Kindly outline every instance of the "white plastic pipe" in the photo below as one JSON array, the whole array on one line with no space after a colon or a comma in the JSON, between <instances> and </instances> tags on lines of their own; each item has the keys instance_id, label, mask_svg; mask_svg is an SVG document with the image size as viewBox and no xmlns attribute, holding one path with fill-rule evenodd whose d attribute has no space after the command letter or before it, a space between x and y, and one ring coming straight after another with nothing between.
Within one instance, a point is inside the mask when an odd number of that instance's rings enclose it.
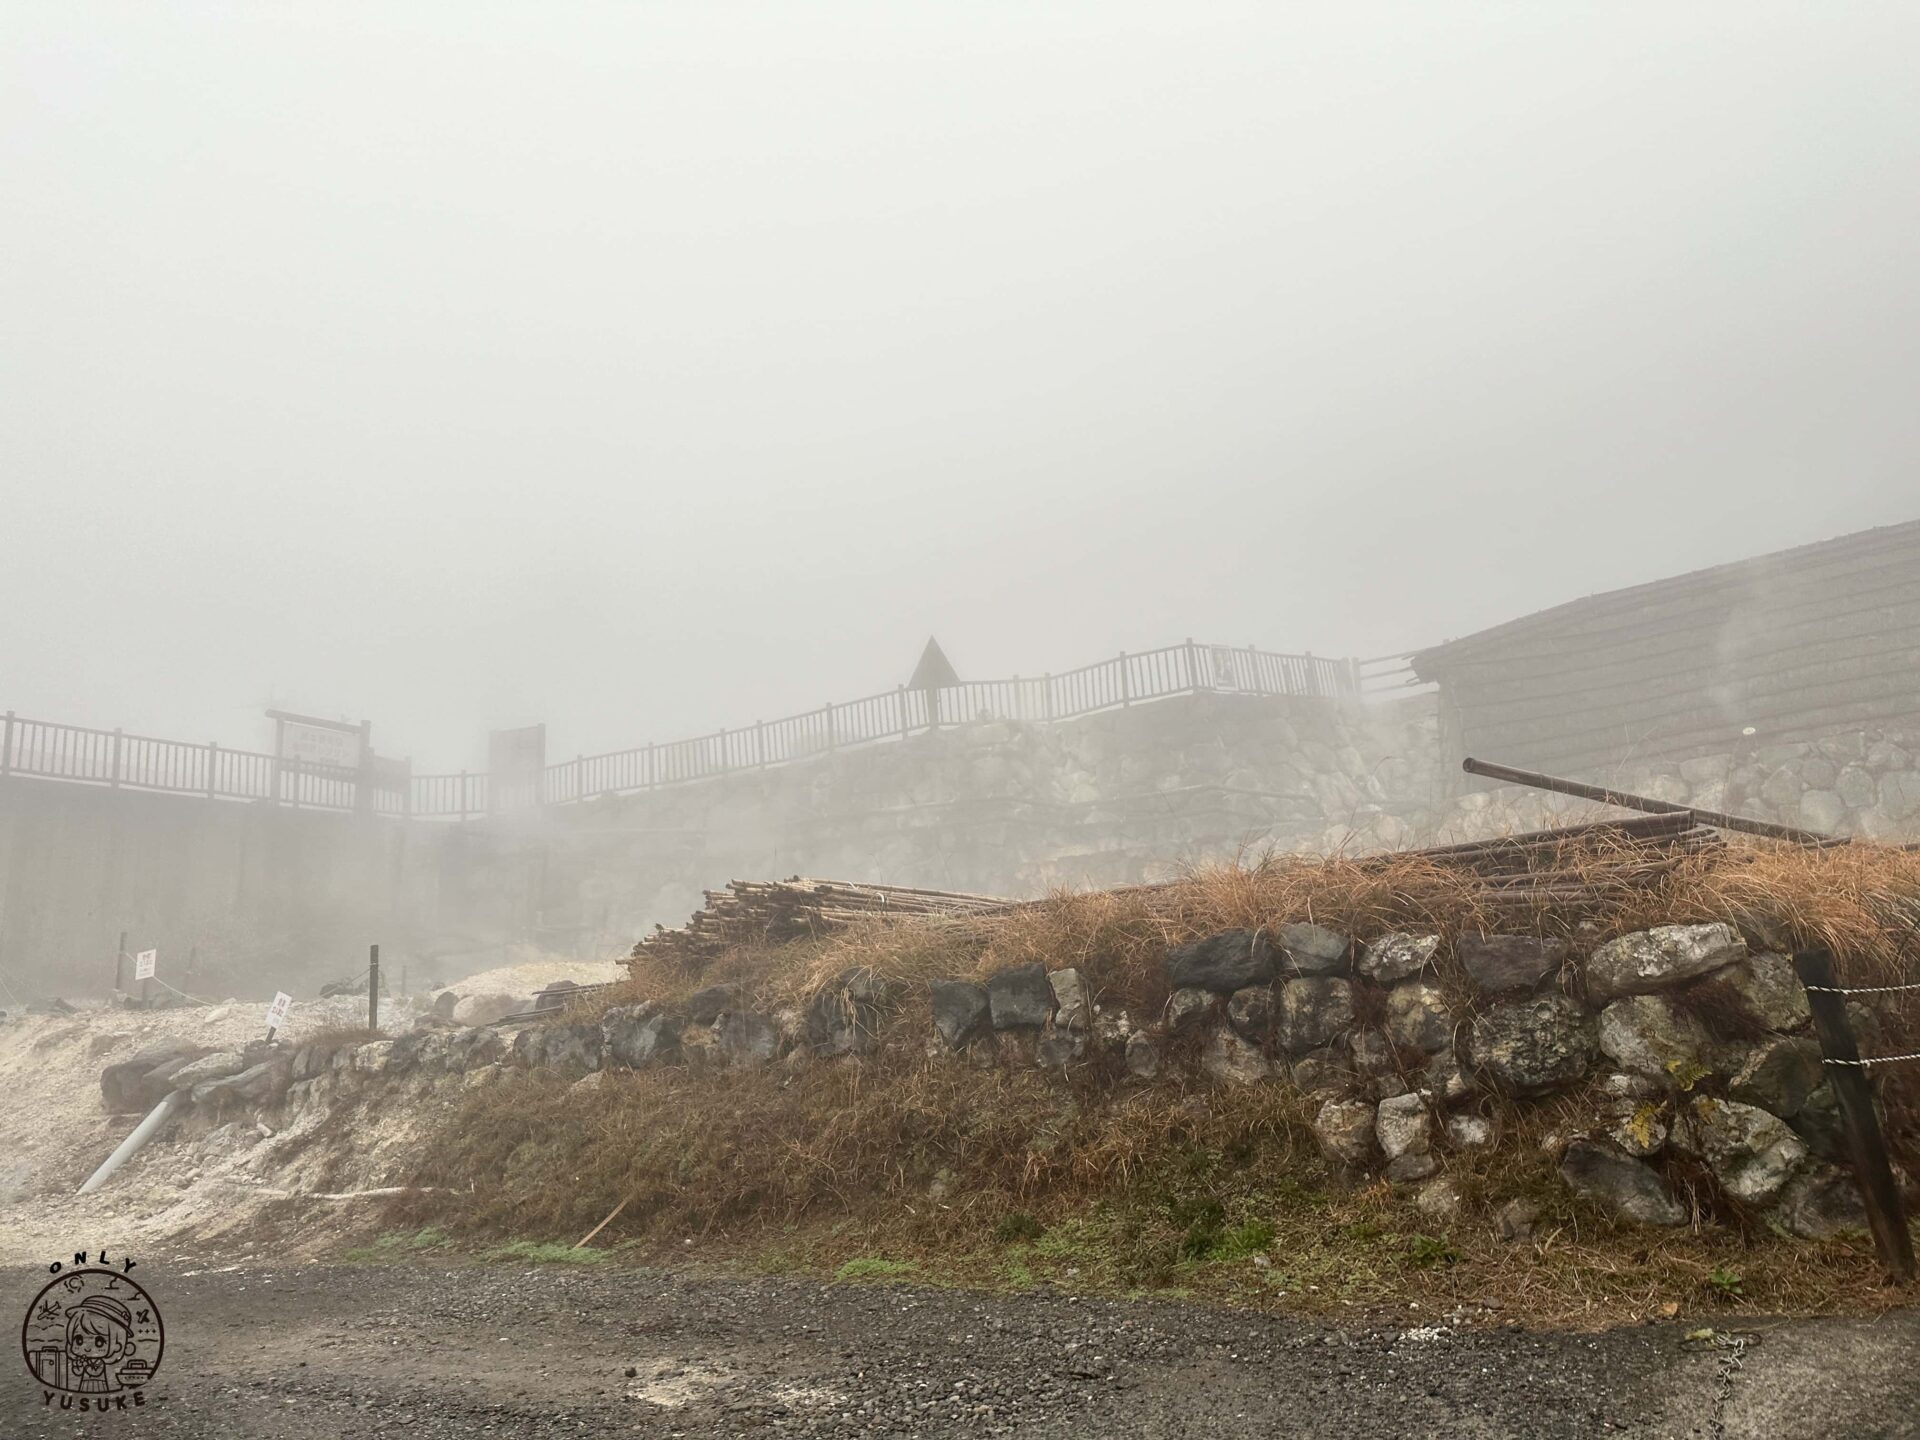
<instances>
[{"instance_id":1,"label":"white plastic pipe","mask_svg":"<svg viewBox=\"0 0 1920 1440\"><path fill-rule=\"evenodd\" d=\"M78 1193L85 1196L103 1184L129 1159L144 1147L186 1097L186 1091L173 1091L163 1098L132 1132L121 1143L82 1186Z\"/></svg>"}]
</instances>

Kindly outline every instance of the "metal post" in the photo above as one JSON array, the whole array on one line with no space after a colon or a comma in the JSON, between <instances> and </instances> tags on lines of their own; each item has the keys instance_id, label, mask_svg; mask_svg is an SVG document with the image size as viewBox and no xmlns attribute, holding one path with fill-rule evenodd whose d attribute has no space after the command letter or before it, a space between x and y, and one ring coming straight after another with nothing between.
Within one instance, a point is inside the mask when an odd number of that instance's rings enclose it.
<instances>
[{"instance_id":1,"label":"metal post","mask_svg":"<svg viewBox=\"0 0 1920 1440\"><path fill-rule=\"evenodd\" d=\"M10 774L15 724L15 712L7 711L4 717L4 729L0 731L0 778Z\"/></svg>"},{"instance_id":2,"label":"metal post","mask_svg":"<svg viewBox=\"0 0 1920 1440\"><path fill-rule=\"evenodd\" d=\"M1126 652L1120 652L1119 661L1121 700L1123 707L1131 706L1130 684Z\"/></svg>"},{"instance_id":3,"label":"metal post","mask_svg":"<svg viewBox=\"0 0 1920 1440\"><path fill-rule=\"evenodd\" d=\"M378 944L370 945L368 976L368 1029L378 1030L378 1023L380 976L379 949Z\"/></svg>"},{"instance_id":4,"label":"metal post","mask_svg":"<svg viewBox=\"0 0 1920 1440\"><path fill-rule=\"evenodd\" d=\"M576 802L584 802L586 795L584 784L584 754L576 756L574 764L574 798Z\"/></svg>"},{"instance_id":5,"label":"metal post","mask_svg":"<svg viewBox=\"0 0 1920 1440\"><path fill-rule=\"evenodd\" d=\"M909 734L909 714L906 688L903 684L896 687L896 709L901 737L906 738Z\"/></svg>"},{"instance_id":6,"label":"metal post","mask_svg":"<svg viewBox=\"0 0 1920 1440\"><path fill-rule=\"evenodd\" d=\"M122 763L123 739L122 731L117 727L113 733L112 772L110 783L110 788L118 788L120 783Z\"/></svg>"},{"instance_id":7,"label":"metal post","mask_svg":"<svg viewBox=\"0 0 1920 1440\"><path fill-rule=\"evenodd\" d=\"M467 773L463 770L459 775L459 787L458 804L459 818L463 823L468 813L467 800Z\"/></svg>"},{"instance_id":8,"label":"metal post","mask_svg":"<svg viewBox=\"0 0 1920 1440\"><path fill-rule=\"evenodd\" d=\"M1054 719L1053 693L1050 673L1042 676L1043 696L1043 715L1045 720L1050 721Z\"/></svg>"},{"instance_id":9,"label":"metal post","mask_svg":"<svg viewBox=\"0 0 1920 1440\"><path fill-rule=\"evenodd\" d=\"M830 752L836 748L833 719L833 705L829 702L823 709L827 741L827 748Z\"/></svg>"},{"instance_id":10,"label":"metal post","mask_svg":"<svg viewBox=\"0 0 1920 1440\"><path fill-rule=\"evenodd\" d=\"M209 742L208 749L206 784L206 797L212 799L216 796L219 746L216 742Z\"/></svg>"},{"instance_id":11,"label":"metal post","mask_svg":"<svg viewBox=\"0 0 1920 1440\"><path fill-rule=\"evenodd\" d=\"M1915 1274L1915 1260L1902 1197L1894 1179L1871 1088L1845 1008L1844 995L1834 977L1831 955L1822 949L1794 954L1794 966L1807 996L1828 1076L1838 1100L1852 1164L1881 1260L1896 1283L1912 1282Z\"/></svg>"},{"instance_id":12,"label":"metal post","mask_svg":"<svg viewBox=\"0 0 1920 1440\"><path fill-rule=\"evenodd\" d=\"M765 768L766 763L765 746L765 732L764 721L756 720L754 730L754 743L755 763L758 768Z\"/></svg>"},{"instance_id":13,"label":"metal post","mask_svg":"<svg viewBox=\"0 0 1920 1440\"><path fill-rule=\"evenodd\" d=\"M285 723L283 719L275 718L275 731L274 752L271 765L271 782L272 790L270 804L278 805L282 797L282 784Z\"/></svg>"},{"instance_id":14,"label":"metal post","mask_svg":"<svg viewBox=\"0 0 1920 1440\"><path fill-rule=\"evenodd\" d=\"M124 984L124 967L128 937L127 931L122 930L119 935L115 959L115 969L114 988L115 992L122 992Z\"/></svg>"}]
</instances>

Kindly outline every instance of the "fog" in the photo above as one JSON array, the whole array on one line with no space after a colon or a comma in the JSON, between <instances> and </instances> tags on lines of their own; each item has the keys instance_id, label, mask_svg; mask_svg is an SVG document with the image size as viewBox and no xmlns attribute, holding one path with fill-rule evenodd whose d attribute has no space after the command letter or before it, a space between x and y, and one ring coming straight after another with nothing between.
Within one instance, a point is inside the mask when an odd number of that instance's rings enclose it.
<instances>
[{"instance_id":1,"label":"fog","mask_svg":"<svg viewBox=\"0 0 1920 1440\"><path fill-rule=\"evenodd\" d=\"M930 632L969 679L1062 668L1183 638L1368 657L1452 637L1568 598L1915 515L1920 254L1920 11L1890 5L852 5L130 5L22 0L0 17L0 706L38 717L265 748L265 705L373 721L375 744L429 769L479 763L488 726L546 721L556 756L748 723L903 682Z\"/></svg>"}]
</instances>

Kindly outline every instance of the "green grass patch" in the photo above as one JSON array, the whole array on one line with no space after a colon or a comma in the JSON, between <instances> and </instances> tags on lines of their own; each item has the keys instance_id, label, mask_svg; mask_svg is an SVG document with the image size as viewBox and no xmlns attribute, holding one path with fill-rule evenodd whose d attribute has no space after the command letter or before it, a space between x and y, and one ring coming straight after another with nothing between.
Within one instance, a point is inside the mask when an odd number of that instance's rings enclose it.
<instances>
[{"instance_id":1,"label":"green grass patch","mask_svg":"<svg viewBox=\"0 0 1920 1440\"><path fill-rule=\"evenodd\" d=\"M366 1262L402 1259L419 1252L441 1248L449 1243L449 1236L438 1227L427 1227L416 1231L396 1231L381 1235L367 1245L353 1248L344 1253L343 1259L353 1262Z\"/></svg>"},{"instance_id":2,"label":"green grass patch","mask_svg":"<svg viewBox=\"0 0 1920 1440\"><path fill-rule=\"evenodd\" d=\"M920 1267L915 1262L894 1260L876 1256L859 1256L848 1260L839 1266L834 1278L839 1281L903 1279L916 1275Z\"/></svg>"},{"instance_id":3,"label":"green grass patch","mask_svg":"<svg viewBox=\"0 0 1920 1440\"><path fill-rule=\"evenodd\" d=\"M503 1245L485 1252L484 1258L491 1260L521 1260L534 1263L583 1265L603 1262L611 1256L611 1251L594 1247L576 1247L558 1243L523 1240Z\"/></svg>"}]
</instances>

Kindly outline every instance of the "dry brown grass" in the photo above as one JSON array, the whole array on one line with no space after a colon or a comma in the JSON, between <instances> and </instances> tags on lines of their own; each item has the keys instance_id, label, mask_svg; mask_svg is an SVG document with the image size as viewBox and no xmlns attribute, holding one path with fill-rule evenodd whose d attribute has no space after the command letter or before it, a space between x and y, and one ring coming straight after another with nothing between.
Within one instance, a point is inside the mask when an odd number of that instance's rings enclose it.
<instances>
[{"instance_id":1,"label":"dry brown grass","mask_svg":"<svg viewBox=\"0 0 1920 1440\"><path fill-rule=\"evenodd\" d=\"M1646 852L1600 837L1568 845L1536 863L1597 892L1587 900L1526 903L1495 894L1474 875L1417 854L1365 858L1268 856L1251 864L1204 867L1171 885L1096 892L1062 892L990 918L874 920L792 945L739 946L695 974L674 960L645 955L635 961L633 983L597 998L600 1005L637 998L676 1000L717 981L737 982L757 1004L802 1003L833 976L856 966L914 986L945 976L977 976L1026 961L1079 967L1103 998L1145 1015L1158 1011L1166 995L1161 961L1168 946L1228 929L1310 920L1366 940L1396 929L1438 933L1503 932L1578 935L1590 942L1658 924L1721 920L1772 935L1781 948L1825 946L1851 983L1886 984L1912 977L1920 950L1920 855L1868 844L1819 850L1736 840L1725 848L1690 854L1649 875Z\"/></svg>"},{"instance_id":2,"label":"dry brown grass","mask_svg":"<svg viewBox=\"0 0 1920 1440\"><path fill-rule=\"evenodd\" d=\"M1785 1240L1725 1209L1709 1186L1693 1194L1700 1211L1734 1223L1672 1232L1617 1225L1569 1196L1538 1140L1580 1113L1578 1099L1494 1110L1507 1142L1496 1154L1452 1166L1469 1205L1460 1219L1433 1221L1385 1182L1351 1183L1329 1172L1306 1137L1304 1102L1283 1090L1181 1081L1123 1095L1067 1086L1032 1071L982 1071L922 1058L900 1044L862 1063L815 1064L797 1073L660 1071L614 1076L584 1094L546 1077L522 1075L477 1092L425 1155L417 1182L466 1192L415 1194L395 1203L390 1223L441 1225L472 1242L516 1236L572 1244L625 1198L628 1207L596 1241L644 1258L688 1258L828 1274L869 1256L911 1262L922 1279L1016 1289L1042 1280L1093 1292L1170 1291L1241 1303L1327 1311L1417 1303L1429 1314L1455 1305L1539 1322L1600 1324L1680 1309L1808 1312L1868 1309L1895 1302L1864 1239L1816 1245ZM1491 1213L1509 1198L1532 1198L1543 1214L1535 1241L1514 1245L1495 1236ZM1736 1301L1709 1282L1715 1271L1740 1278Z\"/></svg>"}]
</instances>

